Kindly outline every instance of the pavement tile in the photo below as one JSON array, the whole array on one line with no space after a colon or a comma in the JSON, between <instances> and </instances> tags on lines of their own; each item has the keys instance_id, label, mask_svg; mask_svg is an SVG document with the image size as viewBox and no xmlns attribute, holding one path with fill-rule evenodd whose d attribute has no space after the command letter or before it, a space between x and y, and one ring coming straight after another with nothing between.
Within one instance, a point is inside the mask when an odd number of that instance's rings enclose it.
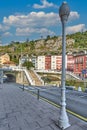
<instances>
[{"instance_id":1,"label":"pavement tile","mask_svg":"<svg viewBox=\"0 0 87 130\"><path fill-rule=\"evenodd\" d=\"M6 117L6 116L5 112L1 112L0 110L0 119L2 119Z\"/></svg>"},{"instance_id":2,"label":"pavement tile","mask_svg":"<svg viewBox=\"0 0 87 130\"><path fill-rule=\"evenodd\" d=\"M47 126L43 127L37 130L53 130L50 126Z\"/></svg>"},{"instance_id":3,"label":"pavement tile","mask_svg":"<svg viewBox=\"0 0 87 130\"><path fill-rule=\"evenodd\" d=\"M60 129L57 124L59 116L60 109L59 111L59 109L44 101L40 99L41 100L36 100L38 99L26 91L22 91L19 87L16 87L20 85L9 83L11 84L3 84L3 87L4 88L0 89L0 130L60 130ZM66 129L67 130L87 130L87 122L85 122L69 114L68 114L70 121L71 126Z\"/></svg>"},{"instance_id":4,"label":"pavement tile","mask_svg":"<svg viewBox=\"0 0 87 130\"><path fill-rule=\"evenodd\" d=\"M5 125L0 125L0 130L9 130L9 128L8 124L3 124Z\"/></svg>"},{"instance_id":5,"label":"pavement tile","mask_svg":"<svg viewBox=\"0 0 87 130\"><path fill-rule=\"evenodd\" d=\"M4 119L0 119L0 126L3 125L8 124L8 122L7 118L2 118Z\"/></svg>"},{"instance_id":6,"label":"pavement tile","mask_svg":"<svg viewBox=\"0 0 87 130\"><path fill-rule=\"evenodd\" d=\"M8 118L7 118L9 126L10 129L15 128L17 125L18 127L18 123L15 117L10 117Z\"/></svg>"}]
</instances>

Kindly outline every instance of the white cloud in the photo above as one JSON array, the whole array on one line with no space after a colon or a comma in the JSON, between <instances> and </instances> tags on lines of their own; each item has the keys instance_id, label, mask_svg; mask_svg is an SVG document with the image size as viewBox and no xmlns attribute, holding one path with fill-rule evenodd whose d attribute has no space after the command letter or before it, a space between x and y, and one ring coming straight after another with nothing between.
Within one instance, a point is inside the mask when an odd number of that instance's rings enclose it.
<instances>
[{"instance_id":1,"label":"white cloud","mask_svg":"<svg viewBox=\"0 0 87 130\"><path fill-rule=\"evenodd\" d=\"M3 20L3 25L5 26L3 26L6 30L6 26L7 28L9 27L11 31L11 28L14 28L16 31L16 35L19 36L28 36L32 34L32 35L37 34L44 35L42 36L49 35L55 35L55 33L54 32L50 30L50 26L51 28L54 27L55 29L55 26L58 26L60 22L60 19L58 13L50 12L51 13L46 13L42 11L38 12L30 12L30 13L26 15L19 14L13 15L8 16L10 17L4 17ZM78 19L79 18L79 14L76 12L71 12L70 14L69 21L72 20ZM3 35L7 36L5 35L10 35L10 36L13 34L8 33ZM0 27L1 29L2 27L2 26Z\"/></svg>"},{"instance_id":2,"label":"white cloud","mask_svg":"<svg viewBox=\"0 0 87 130\"><path fill-rule=\"evenodd\" d=\"M80 15L77 13L79 12L73 11L70 12L69 20L71 21L77 19L79 19Z\"/></svg>"},{"instance_id":3,"label":"white cloud","mask_svg":"<svg viewBox=\"0 0 87 130\"><path fill-rule=\"evenodd\" d=\"M36 4L33 5L33 8L39 9L51 7L58 7L56 5L51 2L51 3L46 0L41 0L42 5Z\"/></svg>"},{"instance_id":4,"label":"white cloud","mask_svg":"<svg viewBox=\"0 0 87 130\"><path fill-rule=\"evenodd\" d=\"M6 25L17 27L47 27L54 26L59 24L60 20L58 13L53 13L55 12L46 13L41 11L39 12L30 12L29 14L25 15L17 14L19 15L11 15L8 17L4 17L3 19L3 23ZM79 16L78 12L71 12L70 15L69 20L74 20L79 18Z\"/></svg>"},{"instance_id":5,"label":"white cloud","mask_svg":"<svg viewBox=\"0 0 87 130\"><path fill-rule=\"evenodd\" d=\"M34 33L35 34L39 34L45 36L50 35L54 35L56 34L52 31L45 28L17 28L16 31L16 35L19 36L28 36Z\"/></svg>"},{"instance_id":6,"label":"white cloud","mask_svg":"<svg viewBox=\"0 0 87 130\"><path fill-rule=\"evenodd\" d=\"M25 27L27 26L32 27L30 26L35 27L37 27L35 26L39 27L43 26L41 27L45 26L46 27L54 25L55 26L58 22L58 14L52 12L48 13L42 12L32 12L27 15L11 15L8 17L4 17L3 22L5 24L10 26L21 27Z\"/></svg>"},{"instance_id":7,"label":"white cloud","mask_svg":"<svg viewBox=\"0 0 87 130\"><path fill-rule=\"evenodd\" d=\"M1 25L0 23L0 32L3 31L5 31L9 29L9 27L4 25Z\"/></svg>"},{"instance_id":8,"label":"white cloud","mask_svg":"<svg viewBox=\"0 0 87 130\"><path fill-rule=\"evenodd\" d=\"M35 30L31 28L17 28L16 31L16 35L19 36L26 36L31 34L34 33Z\"/></svg>"},{"instance_id":9,"label":"white cloud","mask_svg":"<svg viewBox=\"0 0 87 130\"><path fill-rule=\"evenodd\" d=\"M5 32L3 35L4 37L8 37L13 35L9 32Z\"/></svg>"},{"instance_id":10,"label":"white cloud","mask_svg":"<svg viewBox=\"0 0 87 130\"><path fill-rule=\"evenodd\" d=\"M71 26L66 28L66 33L68 34L72 34L77 32L81 32L86 30L85 24L78 24L80 25Z\"/></svg>"},{"instance_id":11,"label":"white cloud","mask_svg":"<svg viewBox=\"0 0 87 130\"><path fill-rule=\"evenodd\" d=\"M50 35L54 35L56 34L52 31L45 28L43 28L39 30L38 28L38 33L44 36Z\"/></svg>"}]
</instances>

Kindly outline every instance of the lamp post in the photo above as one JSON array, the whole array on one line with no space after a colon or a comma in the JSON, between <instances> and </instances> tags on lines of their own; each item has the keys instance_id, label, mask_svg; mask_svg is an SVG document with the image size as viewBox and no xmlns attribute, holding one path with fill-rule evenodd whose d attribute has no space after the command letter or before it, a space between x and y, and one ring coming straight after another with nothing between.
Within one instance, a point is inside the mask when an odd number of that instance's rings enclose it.
<instances>
[{"instance_id":1,"label":"lamp post","mask_svg":"<svg viewBox=\"0 0 87 130\"><path fill-rule=\"evenodd\" d=\"M65 70L66 72L65 67L65 63L66 49L66 40L65 29L65 25L68 19L69 13L70 15L70 10L67 3L65 2L63 2L59 9L59 14L62 24L62 71L61 86L61 103L60 116L58 122L59 127L64 129L70 126L69 121L66 110L66 101L65 86L65 79L66 75Z\"/></svg>"}]
</instances>

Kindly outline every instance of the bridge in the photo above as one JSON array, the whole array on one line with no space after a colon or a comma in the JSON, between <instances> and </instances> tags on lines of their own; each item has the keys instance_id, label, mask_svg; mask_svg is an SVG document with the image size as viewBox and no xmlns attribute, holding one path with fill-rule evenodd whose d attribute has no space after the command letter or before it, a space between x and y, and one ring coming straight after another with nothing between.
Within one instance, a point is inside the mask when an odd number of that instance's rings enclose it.
<instances>
[{"instance_id":1,"label":"bridge","mask_svg":"<svg viewBox=\"0 0 87 130\"><path fill-rule=\"evenodd\" d=\"M49 70L34 70L37 72L42 73L46 73L59 74L61 75L62 73L62 71ZM77 80L81 80L83 79L77 76L73 73L69 71L66 71L66 75L67 75L71 76Z\"/></svg>"},{"instance_id":2,"label":"bridge","mask_svg":"<svg viewBox=\"0 0 87 130\"><path fill-rule=\"evenodd\" d=\"M60 74L61 76L62 72L60 71L46 70L29 70L29 72L26 68L26 67L15 66L11 66L9 67L4 67L0 68L0 81L3 82L3 71L12 71L10 72L14 71L23 72L24 74L25 76L26 74L26 77L30 85L32 85L43 86L44 84L44 82L41 78L37 73L39 72L40 73L47 73L56 74ZM72 73L68 71L66 71L66 75L67 75L71 76L77 80L83 80L81 78Z\"/></svg>"},{"instance_id":3,"label":"bridge","mask_svg":"<svg viewBox=\"0 0 87 130\"><path fill-rule=\"evenodd\" d=\"M30 85L36 85L40 84L38 85L44 85L44 82L40 77L34 70L30 71L27 70L26 67L15 66L11 66L9 67L4 67L0 68L0 79L2 83L3 81L3 71L14 71L23 72L25 74L28 81ZM35 81L36 77L38 80L38 84L37 84L36 83L36 79ZM39 83L39 82L40 82L41 83Z\"/></svg>"}]
</instances>

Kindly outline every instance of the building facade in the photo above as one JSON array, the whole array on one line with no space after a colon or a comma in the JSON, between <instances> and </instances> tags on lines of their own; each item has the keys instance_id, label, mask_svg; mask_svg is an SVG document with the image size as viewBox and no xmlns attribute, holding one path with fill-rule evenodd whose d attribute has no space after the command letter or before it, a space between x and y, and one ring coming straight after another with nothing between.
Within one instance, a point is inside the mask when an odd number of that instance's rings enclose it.
<instances>
[{"instance_id":1,"label":"building facade","mask_svg":"<svg viewBox=\"0 0 87 130\"><path fill-rule=\"evenodd\" d=\"M87 70L87 54L72 55L68 55L70 54L66 55L66 61L65 65L66 71L68 71L72 72L77 75L79 76L82 75L82 71L85 70ZM48 56L38 56L37 58L37 62L35 61L37 65L36 64L37 68L35 69L42 70L54 70L61 71L62 69L62 55L52 55ZM85 75L87 75L86 73Z\"/></svg>"},{"instance_id":2,"label":"building facade","mask_svg":"<svg viewBox=\"0 0 87 130\"><path fill-rule=\"evenodd\" d=\"M74 56L74 73L80 76L82 75L82 71L85 70L87 70L87 55L85 54L82 54Z\"/></svg>"},{"instance_id":3,"label":"building facade","mask_svg":"<svg viewBox=\"0 0 87 130\"><path fill-rule=\"evenodd\" d=\"M67 66L66 64L67 68L66 66L67 71L69 71L73 72L74 70L74 56L72 55L67 55L67 62L66 60Z\"/></svg>"},{"instance_id":4,"label":"building facade","mask_svg":"<svg viewBox=\"0 0 87 130\"><path fill-rule=\"evenodd\" d=\"M47 55L49 56L45 56L45 70L50 70L51 68L51 55Z\"/></svg>"},{"instance_id":5,"label":"building facade","mask_svg":"<svg viewBox=\"0 0 87 130\"><path fill-rule=\"evenodd\" d=\"M58 56L55 55L53 56L51 56L51 70L56 70L56 57Z\"/></svg>"},{"instance_id":6,"label":"building facade","mask_svg":"<svg viewBox=\"0 0 87 130\"><path fill-rule=\"evenodd\" d=\"M37 69L40 70L45 70L45 56L38 56L37 59Z\"/></svg>"},{"instance_id":7,"label":"building facade","mask_svg":"<svg viewBox=\"0 0 87 130\"><path fill-rule=\"evenodd\" d=\"M0 57L0 64L3 65L5 63L10 61L10 57L6 52L5 54L1 54Z\"/></svg>"},{"instance_id":8,"label":"building facade","mask_svg":"<svg viewBox=\"0 0 87 130\"><path fill-rule=\"evenodd\" d=\"M61 56L56 56L56 70L61 71L62 67L62 56L60 55Z\"/></svg>"}]
</instances>

